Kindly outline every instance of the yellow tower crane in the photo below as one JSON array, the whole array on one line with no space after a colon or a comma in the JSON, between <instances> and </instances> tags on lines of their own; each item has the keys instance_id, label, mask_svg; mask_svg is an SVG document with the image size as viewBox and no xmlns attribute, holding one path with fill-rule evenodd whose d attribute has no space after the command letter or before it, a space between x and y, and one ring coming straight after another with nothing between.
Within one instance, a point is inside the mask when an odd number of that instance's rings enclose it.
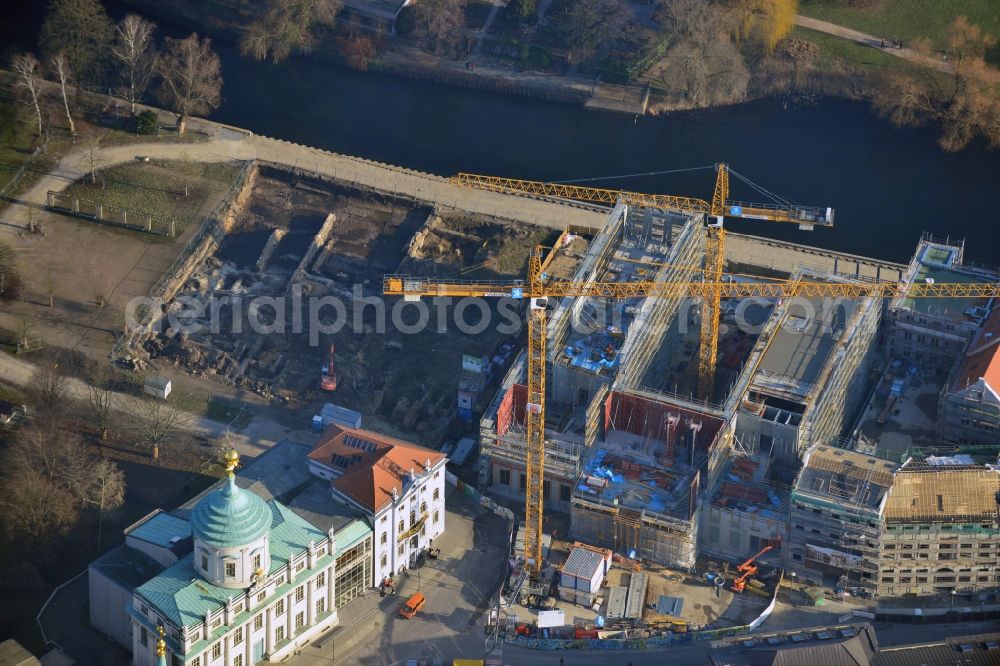
<instances>
[{"instance_id":1,"label":"yellow tower crane","mask_svg":"<svg viewBox=\"0 0 1000 666\"><path fill-rule=\"evenodd\" d=\"M507 282L491 281L440 282L426 278L403 275L386 275L383 284L384 294L413 299L424 297L487 297L506 296L529 299L528 323L526 432L525 564L534 575L540 571L542 559L542 536L544 465L545 461L544 417L545 403L545 332L547 299L569 297L633 298L638 297L665 297L738 298L755 296L768 298L813 297L894 298L904 293L912 298L979 298L1000 297L1000 284L954 283L914 283L908 286L898 282L862 283L842 283L795 280L783 282L724 282L720 279L700 282L578 282L543 278L542 248L538 246L530 256L528 279Z\"/></svg>"},{"instance_id":2,"label":"yellow tower crane","mask_svg":"<svg viewBox=\"0 0 1000 666\"><path fill-rule=\"evenodd\" d=\"M648 194L567 184L551 183L460 173L449 180L456 185L509 194L563 198L613 205L619 203L666 210L705 214L706 237L704 280L708 285L722 282L725 254L725 234L723 222L725 216L784 222L797 223L801 229L811 230L815 226L833 226L834 212L832 208L824 208L797 206L760 188L721 162L715 165L717 175L711 203L699 198L657 194ZM698 394L705 399L710 398L716 370L721 296L716 290L703 293L700 332L698 383ZM774 205L755 204L729 200L729 177L731 173L779 202Z\"/></svg>"}]
</instances>

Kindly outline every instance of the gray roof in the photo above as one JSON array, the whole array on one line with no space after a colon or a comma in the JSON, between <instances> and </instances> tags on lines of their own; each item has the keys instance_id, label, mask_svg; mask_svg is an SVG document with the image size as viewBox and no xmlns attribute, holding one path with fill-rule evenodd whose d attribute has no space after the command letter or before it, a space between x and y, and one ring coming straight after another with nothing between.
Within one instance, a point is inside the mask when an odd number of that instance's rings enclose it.
<instances>
[{"instance_id":1,"label":"gray roof","mask_svg":"<svg viewBox=\"0 0 1000 666\"><path fill-rule=\"evenodd\" d=\"M723 651L713 651L710 661L715 666L874 666L878 645L874 630L870 626L866 626L856 636L852 629L847 636L831 631L827 632L827 640L820 641L817 636L809 636L805 643L785 643L781 645L765 645L760 647L740 648L729 648Z\"/></svg>"},{"instance_id":2,"label":"gray roof","mask_svg":"<svg viewBox=\"0 0 1000 666\"><path fill-rule=\"evenodd\" d=\"M92 563L90 567L94 569L124 588L131 591L148 581L163 570L162 566L144 553L122 544L106 553Z\"/></svg>"},{"instance_id":3,"label":"gray roof","mask_svg":"<svg viewBox=\"0 0 1000 666\"><path fill-rule=\"evenodd\" d=\"M571 575L585 579L591 580L596 572L603 567L601 564L603 557L595 551L579 547L574 547L562 568L563 575Z\"/></svg>"},{"instance_id":4,"label":"gray roof","mask_svg":"<svg viewBox=\"0 0 1000 666\"><path fill-rule=\"evenodd\" d=\"M854 301L841 301L836 308L824 307L823 299L809 299L816 314L811 320L803 318L801 306L786 311L760 364L755 383L762 379L761 374L789 380L795 384L803 386L803 397L807 396L829 359L832 352L842 335L850 335L845 329L858 306Z\"/></svg>"},{"instance_id":5,"label":"gray roof","mask_svg":"<svg viewBox=\"0 0 1000 666\"><path fill-rule=\"evenodd\" d=\"M363 514L334 499L332 495L329 481L314 477L313 481L293 498L288 506L296 513L312 524L325 531L332 528L338 532L355 520L365 520Z\"/></svg>"},{"instance_id":6,"label":"gray roof","mask_svg":"<svg viewBox=\"0 0 1000 666\"><path fill-rule=\"evenodd\" d=\"M937 666L959 665L966 666L994 666L1000 663L1000 633L949 638L945 643L911 645L881 650L874 662L875 666L922 666L930 664Z\"/></svg>"}]
</instances>

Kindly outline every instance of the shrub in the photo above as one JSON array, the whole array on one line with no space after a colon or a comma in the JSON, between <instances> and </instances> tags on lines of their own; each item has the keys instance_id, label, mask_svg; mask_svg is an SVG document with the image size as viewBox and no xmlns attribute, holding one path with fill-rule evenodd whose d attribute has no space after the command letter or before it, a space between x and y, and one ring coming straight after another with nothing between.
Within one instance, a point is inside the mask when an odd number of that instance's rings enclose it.
<instances>
[{"instance_id":1,"label":"shrub","mask_svg":"<svg viewBox=\"0 0 1000 666\"><path fill-rule=\"evenodd\" d=\"M158 133L159 127L158 117L156 113L150 110L145 110L138 114L136 121L136 130L138 135L154 135Z\"/></svg>"}]
</instances>

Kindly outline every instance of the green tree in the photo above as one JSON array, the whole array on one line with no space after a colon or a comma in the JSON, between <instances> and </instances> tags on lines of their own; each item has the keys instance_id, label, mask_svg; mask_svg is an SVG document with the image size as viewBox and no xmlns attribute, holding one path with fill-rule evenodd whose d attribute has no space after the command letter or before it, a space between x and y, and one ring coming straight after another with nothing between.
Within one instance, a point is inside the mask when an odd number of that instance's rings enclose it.
<instances>
[{"instance_id":1,"label":"green tree","mask_svg":"<svg viewBox=\"0 0 1000 666\"><path fill-rule=\"evenodd\" d=\"M110 68L109 51L114 35L113 25L99 0L51 0L39 37L40 48L47 61L60 52L65 53L70 68L82 82L89 84L104 83Z\"/></svg>"},{"instance_id":2,"label":"green tree","mask_svg":"<svg viewBox=\"0 0 1000 666\"><path fill-rule=\"evenodd\" d=\"M515 18L524 19L535 15L537 10L535 0L510 0L507 6L507 14Z\"/></svg>"}]
</instances>

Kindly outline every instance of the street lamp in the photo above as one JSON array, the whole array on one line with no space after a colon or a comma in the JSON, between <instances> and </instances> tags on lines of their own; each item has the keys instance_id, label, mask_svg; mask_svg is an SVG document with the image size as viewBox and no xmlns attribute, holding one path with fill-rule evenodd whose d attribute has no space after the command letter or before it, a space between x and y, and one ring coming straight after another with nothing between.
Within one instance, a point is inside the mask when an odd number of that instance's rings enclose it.
<instances>
[{"instance_id":1,"label":"street lamp","mask_svg":"<svg viewBox=\"0 0 1000 666\"><path fill-rule=\"evenodd\" d=\"M951 597L951 608L952 612L954 610L955 598L957 594L957 590L956 589L952 589L950 593Z\"/></svg>"}]
</instances>

